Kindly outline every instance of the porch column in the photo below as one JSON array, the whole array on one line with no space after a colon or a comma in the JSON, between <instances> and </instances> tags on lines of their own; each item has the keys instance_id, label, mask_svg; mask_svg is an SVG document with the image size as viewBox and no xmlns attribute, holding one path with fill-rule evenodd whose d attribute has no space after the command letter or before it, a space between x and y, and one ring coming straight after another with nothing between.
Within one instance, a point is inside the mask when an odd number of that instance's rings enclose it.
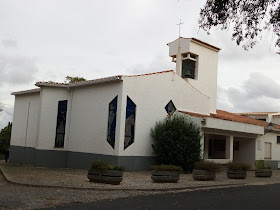
<instances>
[{"instance_id":1,"label":"porch column","mask_svg":"<svg viewBox=\"0 0 280 210\"><path fill-rule=\"evenodd\" d=\"M226 159L234 160L233 159L233 141L234 137L232 136L227 136L226 139Z\"/></svg>"}]
</instances>

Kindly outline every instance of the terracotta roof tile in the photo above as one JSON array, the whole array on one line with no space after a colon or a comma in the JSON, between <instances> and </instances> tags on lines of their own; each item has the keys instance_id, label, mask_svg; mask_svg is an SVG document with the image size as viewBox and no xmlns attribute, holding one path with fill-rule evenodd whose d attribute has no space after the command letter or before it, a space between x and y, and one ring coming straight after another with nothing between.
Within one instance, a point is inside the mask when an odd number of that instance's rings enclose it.
<instances>
[{"instance_id":1,"label":"terracotta roof tile","mask_svg":"<svg viewBox=\"0 0 280 210\"><path fill-rule=\"evenodd\" d=\"M191 116L203 118L207 117L208 118L213 118L230 121L242 123L255 125L260 126L267 127L269 123L264 121L251 118L244 116L243 116L236 114L221 110L217 110L216 114L211 113L210 115L206 115L194 113L182 111L179 111L179 112L187 114ZM280 130L280 125L277 124L273 124L275 129L276 129Z\"/></svg>"}]
</instances>

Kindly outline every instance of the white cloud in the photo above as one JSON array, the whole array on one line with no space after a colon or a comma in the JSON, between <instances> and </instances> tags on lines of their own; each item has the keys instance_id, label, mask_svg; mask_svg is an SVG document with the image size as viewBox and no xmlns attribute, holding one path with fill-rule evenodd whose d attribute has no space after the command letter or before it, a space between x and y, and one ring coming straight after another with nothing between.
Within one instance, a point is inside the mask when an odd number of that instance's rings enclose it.
<instances>
[{"instance_id":1,"label":"white cloud","mask_svg":"<svg viewBox=\"0 0 280 210\"><path fill-rule=\"evenodd\" d=\"M24 84L29 83L32 81L34 81L35 75L36 74L38 70L35 64L34 60L28 58L24 56L12 55L8 55L0 54L0 73L1 77L0 78L0 82L1 84L5 83L14 84Z\"/></svg>"},{"instance_id":2,"label":"white cloud","mask_svg":"<svg viewBox=\"0 0 280 210\"><path fill-rule=\"evenodd\" d=\"M89 0L80 1L70 0L51 1L47 0L26 0L0 1L0 41L0 102L5 102L9 104L13 104L14 97L10 95L11 92L30 88L34 88L34 81L63 81L67 75L74 76L80 76L90 79L121 74L136 74L174 69L174 65L168 56L168 48L166 44L178 38L178 28L177 24L182 18L181 36L188 37L195 37L223 49L219 52L218 101L219 106L227 110L247 110L260 109L266 105L266 109L277 109L271 105L277 103L278 95L266 86L269 81L264 82L255 75L254 79L248 80L253 72L263 72L273 85L280 81L280 59L270 48L269 37L247 53L231 41L231 33L226 31L213 30L210 36L198 29L197 21L201 7L205 4L205 0L134 0L109 0L105 1ZM263 95L243 104L239 100L248 99L259 94ZM266 87L271 92L266 96L262 86ZM3 117L4 113L0 114L0 122ZM251 85L255 87L255 91L250 89ZM267 101L270 101L271 106L267 106ZM253 80L260 81L252 84ZM245 85L247 79L248 86Z\"/></svg>"},{"instance_id":3,"label":"white cloud","mask_svg":"<svg viewBox=\"0 0 280 210\"><path fill-rule=\"evenodd\" d=\"M241 88L232 87L228 88L223 88L219 85L218 92L218 108L221 109L233 112L255 112L276 111L280 111L280 85L272 79L267 76L263 73L255 72L250 75L250 78L243 83Z\"/></svg>"},{"instance_id":4,"label":"white cloud","mask_svg":"<svg viewBox=\"0 0 280 210\"><path fill-rule=\"evenodd\" d=\"M6 48L18 48L18 44L16 40L2 40L2 45Z\"/></svg>"}]
</instances>

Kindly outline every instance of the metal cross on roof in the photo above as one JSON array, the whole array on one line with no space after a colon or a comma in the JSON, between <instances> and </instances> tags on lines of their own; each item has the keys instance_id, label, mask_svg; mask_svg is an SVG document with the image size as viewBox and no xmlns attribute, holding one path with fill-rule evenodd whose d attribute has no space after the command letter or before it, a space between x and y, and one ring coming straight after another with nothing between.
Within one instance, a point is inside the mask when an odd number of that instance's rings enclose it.
<instances>
[{"instance_id":1,"label":"metal cross on roof","mask_svg":"<svg viewBox=\"0 0 280 210\"><path fill-rule=\"evenodd\" d=\"M180 36L180 29L182 24L185 24L181 22L181 18L180 21L178 24L175 24L179 26L179 38Z\"/></svg>"}]
</instances>

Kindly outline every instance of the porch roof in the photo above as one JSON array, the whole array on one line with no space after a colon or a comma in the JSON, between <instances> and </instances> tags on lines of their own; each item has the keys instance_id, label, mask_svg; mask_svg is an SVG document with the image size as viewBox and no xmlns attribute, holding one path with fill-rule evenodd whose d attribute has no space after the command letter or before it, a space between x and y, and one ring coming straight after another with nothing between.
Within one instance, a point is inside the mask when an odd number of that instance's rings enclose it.
<instances>
[{"instance_id":1,"label":"porch roof","mask_svg":"<svg viewBox=\"0 0 280 210\"><path fill-rule=\"evenodd\" d=\"M255 119L240 115L236 114L221 110L216 110L216 114L212 113L209 114L211 115L206 115L195 113L178 110L179 112L190 115L191 116L203 118L212 118L224 120L229 121L242 123L254 125L258 126L267 127L269 123L264 121ZM273 123L274 127L274 129L280 130L280 125Z\"/></svg>"}]
</instances>

